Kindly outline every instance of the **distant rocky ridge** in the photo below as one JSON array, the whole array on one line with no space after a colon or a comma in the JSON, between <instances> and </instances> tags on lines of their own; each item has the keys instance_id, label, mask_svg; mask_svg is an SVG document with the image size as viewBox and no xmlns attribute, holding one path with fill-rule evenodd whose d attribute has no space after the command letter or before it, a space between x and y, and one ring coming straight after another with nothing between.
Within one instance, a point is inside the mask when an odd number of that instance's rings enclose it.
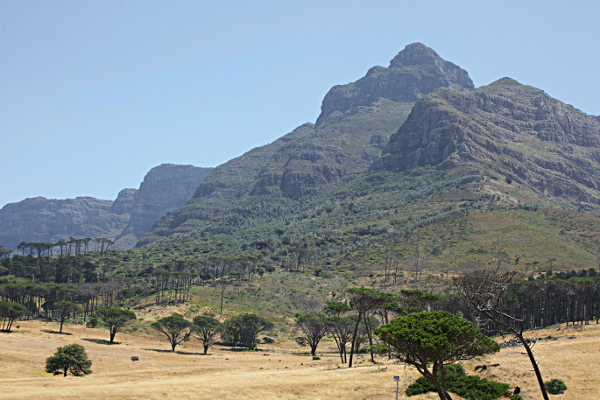
<instances>
[{"instance_id":1,"label":"distant rocky ridge","mask_svg":"<svg viewBox=\"0 0 600 400\"><path fill-rule=\"evenodd\" d=\"M71 236L78 238L97 238L104 237L116 241L111 249L127 249L132 247L142 235L149 230L153 222L163 214L184 204L191 197L199 183L211 172L212 168L201 168L188 165L163 164L152 169L146 176L139 189L123 189L114 201L97 199L90 197L81 197L59 200L40 197L26 199L19 202L7 204L0 211L0 245L15 250L20 242L40 242L55 243L61 239L67 239Z\"/></svg>"},{"instance_id":2,"label":"distant rocky ridge","mask_svg":"<svg viewBox=\"0 0 600 400\"><path fill-rule=\"evenodd\" d=\"M473 90L438 89L416 103L410 116L397 133L392 136L380 159L374 163L372 169L387 169L393 171L405 171L427 165L435 166L440 170L462 167L480 169L483 165L514 181L528 186L547 196L573 198L583 209L598 208L600 202L600 125L597 119L551 97L541 90L521 84L509 78L503 78L489 85Z\"/></svg>"},{"instance_id":3,"label":"distant rocky ridge","mask_svg":"<svg viewBox=\"0 0 600 400\"><path fill-rule=\"evenodd\" d=\"M113 238L127 225L128 214L116 214L109 212L114 201L106 200L101 200L91 197L78 197L74 199L55 200L42 197L36 197L5 205L0 211L0 244L9 249L15 250L20 242L38 242L55 243L61 239L67 239L71 236L78 238L98 238L102 237Z\"/></svg>"},{"instance_id":4,"label":"distant rocky ridge","mask_svg":"<svg viewBox=\"0 0 600 400\"><path fill-rule=\"evenodd\" d=\"M129 208L130 217L127 225L119 235L115 238L116 246L122 248L132 248L142 236L150 230L155 220L168 212L184 205L192 196L198 186L212 170L212 168L203 168L187 165L164 164L153 168L147 173L138 190L133 193ZM121 198L128 196L125 189L120 193L115 203Z\"/></svg>"},{"instance_id":5,"label":"distant rocky ridge","mask_svg":"<svg viewBox=\"0 0 600 400\"><path fill-rule=\"evenodd\" d=\"M195 194L185 206L168 213L156 221L152 230L139 241L139 247L174 234L203 231L207 234L232 232L249 221L253 223L291 213L298 207L318 195L335 189L368 170L372 162L379 158L391 134L397 131L409 114L415 101L438 87L446 87L471 89L473 84L466 71L438 56L433 50L422 44L416 43L408 46L391 61L389 68L372 67L366 76L353 83L333 87L323 100L321 114L315 124L305 124L270 144L253 150L220 166L200 184Z\"/></svg>"}]
</instances>

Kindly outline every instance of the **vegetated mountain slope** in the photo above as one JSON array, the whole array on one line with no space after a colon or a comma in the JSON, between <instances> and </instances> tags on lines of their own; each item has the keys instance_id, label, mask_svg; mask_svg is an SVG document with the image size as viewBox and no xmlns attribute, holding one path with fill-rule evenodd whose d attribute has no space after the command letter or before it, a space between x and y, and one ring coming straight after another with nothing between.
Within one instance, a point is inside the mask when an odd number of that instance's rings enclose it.
<instances>
[{"instance_id":1,"label":"vegetated mountain slope","mask_svg":"<svg viewBox=\"0 0 600 400\"><path fill-rule=\"evenodd\" d=\"M512 79L504 78L487 86L471 91L461 91L446 89L435 91L416 104L410 117L402 127L390 140L381 159L374 163L373 170L407 171L425 165L435 166L436 170L473 169L473 174L479 174L485 169L494 171L546 198L553 198L561 204L569 204L583 211L588 211L598 215L600 202L600 125L596 119L547 95L541 90L520 84Z\"/></svg>"},{"instance_id":2,"label":"vegetated mountain slope","mask_svg":"<svg viewBox=\"0 0 600 400\"><path fill-rule=\"evenodd\" d=\"M393 59L388 68L378 67L371 68L366 76L356 82L332 88L323 101L322 112L315 125L306 124L271 144L253 150L219 167L203 182L187 205L159 219L150 233L140 240L138 246L149 244L163 237L179 240L178 234L212 235L236 233L242 228L280 219L291 215L316 197L340 187L368 169L373 161L379 157L391 134L397 130L407 117L414 102L433 89L440 87L459 87L472 88L473 84L465 71L441 58L431 49L419 43L408 46Z\"/></svg>"},{"instance_id":3,"label":"vegetated mountain slope","mask_svg":"<svg viewBox=\"0 0 600 400\"><path fill-rule=\"evenodd\" d=\"M600 131L597 119L552 98L542 91L506 78L492 84L475 90L443 88L431 92L416 103L405 123L390 139L381 157L372 162L370 169L308 197L306 201L294 203L283 212L273 215L249 208L247 217L227 230L214 219L203 226L204 235L192 234L174 237L155 248L174 258L197 257L197 252L216 257L229 256L233 248L237 256L248 255L272 264L291 266L310 261L316 269L330 269L336 264L347 269L381 266L383 254L402 253L406 261L436 254L435 263L457 267L467 261L493 263L496 252L503 251L520 260L514 265L524 268L526 264L541 265L554 258L563 266L597 267L598 226L599 170L598 156ZM426 239L427 226L448 223L455 234ZM281 199L290 200L278 186L272 185L279 197L269 196L271 207L284 204ZM479 226L471 235L459 235L465 225ZM496 229L507 220L515 221L507 231ZM567 229L558 227L556 220L579 234L569 234ZM245 200L253 197L249 190L239 198ZM299 248L310 252L300 256Z\"/></svg>"},{"instance_id":4,"label":"vegetated mountain slope","mask_svg":"<svg viewBox=\"0 0 600 400\"><path fill-rule=\"evenodd\" d=\"M165 164L154 168L147 174L139 189L123 189L114 202L109 200L100 200L90 197L78 197L74 199L55 200L37 197L5 205L0 211L0 245L15 250L20 242L37 242L56 243L59 239L78 238L106 238L115 240L114 249L128 249L133 247L139 238L151 228L153 222L166 212L182 205L192 196L198 185L212 169L181 165Z\"/></svg>"}]
</instances>

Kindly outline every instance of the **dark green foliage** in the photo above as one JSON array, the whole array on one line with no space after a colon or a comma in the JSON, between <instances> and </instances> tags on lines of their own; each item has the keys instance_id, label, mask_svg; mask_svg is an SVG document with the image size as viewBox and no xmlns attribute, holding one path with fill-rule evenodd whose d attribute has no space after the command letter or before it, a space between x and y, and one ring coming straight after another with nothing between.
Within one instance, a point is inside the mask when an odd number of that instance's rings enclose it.
<instances>
[{"instance_id":1,"label":"dark green foliage","mask_svg":"<svg viewBox=\"0 0 600 400\"><path fill-rule=\"evenodd\" d=\"M495 383L475 376L467 376L462 366L458 364L450 364L443 367L446 374L446 387L448 392L455 393L464 398L472 400L492 400L501 397L507 390L509 386L506 384ZM436 391L435 386L425 378L421 377L407 388L405 392L407 396L413 396L425 393ZM438 379L442 378L438 371Z\"/></svg>"},{"instance_id":2,"label":"dark green foliage","mask_svg":"<svg viewBox=\"0 0 600 400\"><path fill-rule=\"evenodd\" d=\"M162 318L151 324L151 327L164 334L171 344L171 351L175 351L176 346L188 340L191 334L192 323L184 318L183 316L177 313L175 313L170 316Z\"/></svg>"},{"instance_id":3,"label":"dark green foliage","mask_svg":"<svg viewBox=\"0 0 600 400\"><path fill-rule=\"evenodd\" d=\"M59 333L62 333L64 322L68 319L76 316L77 314L82 312L82 309L76 304L72 302L64 300L66 301L60 301L54 304L54 309L55 315L59 322L60 326Z\"/></svg>"},{"instance_id":4,"label":"dark green foliage","mask_svg":"<svg viewBox=\"0 0 600 400\"><path fill-rule=\"evenodd\" d=\"M97 317L92 315L92 316L89 317L87 323L86 322L86 327L91 328L96 328L99 324L100 323Z\"/></svg>"},{"instance_id":5,"label":"dark green foliage","mask_svg":"<svg viewBox=\"0 0 600 400\"><path fill-rule=\"evenodd\" d=\"M16 303L12 302L0 301L0 330L10 332L14 320L28 313L26 307L21 304Z\"/></svg>"},{"instance_id":6,"label":"dark green foliage","mask_svg":"<svg viewBox=\"0 0 600 400\"><path fill-rule=\"evenodd\" d=\"M327 332L327 327L323 319L315 314L304 314L298 316L296 322L297 326L301 329L305 336L296 339L296 342L302 346L307 344L311 349L311 355L315 356L318 345Z\"/></svg>"},{"instance_id":7,"label":"dark green foliage","mask_svg":"<svg viewBox=\"0 0 600 400\"><path fill-rule=\"evenodd\" d=\"M525 400L519 395L514 395L510 397L510 400Z\"/></svg>"},{"instance_id":8,"label":"dark green foliage","mask_svg":"<svg viewBox=\"0 0 600 400\"><path fill-rule=\"evenodd\" d=\"M473 400L491 400L499 398L508 390L509 385L505 384L497 383L483 379L477 376L465 376L452 382L452 385L448 384L448 390L462 397Z\"/></svg>"},{"instance_id":9,"label":"dark green foliage","mask_svg":"<svg viewBox=\"0 0 600 400\"><path fill-rule=\"evenodd\" d=\"M548 393L556 395L557 394L559 394L564 391L567 390L567 387L563 380L557 379L553 379L551 380L544 383L544 384Z\"/></svg>"},{"instance_id":10,"label":"dark green foliage","mask_svg":"<svg viewBox=\"0 0 600 400\"><path fill-rule=\"evenodd\" d=\"M443 379L438 379L438 371L442 370L444 364L451 362L461 357L474 357L497 351L500 349L498 344L482 334L474 324L465 319L446 312L436 311L412 314L397 318L377 329L374 333L394 350L402 361L415 366L428 381L433 384L441 398L446 395L446 389L443 385Z\"/></svg>"},{"instance_id":11,"label":"dark green foliage","mask_svg":"<svg viewBox=\"0 0 600 400\"><path fill-rule=\"evenodd\" d=\"M271 322L255 314L247 313L227 319L224 324L224 329L225 339L234 346L242 346L247 348L250 350L254 350L258 344L257 337L259 333L270 329L274 326Z\"/></svg>"},{"instance_id":12,"label":"dark green foliage","mask_svg":"<svg viewBox=\"0 0 600 400\"><path fill-rule=\"evenodd\" d=\"M196 316L193 320L193 330L192 334L196 337L203 342L204 354L207 354L208 349L214 344L218 335L222 332L223 326L221 322L212 317L206 316Z\"/></svg>"},{"instance_id":13,"label":"dark green foliage","mask_svg":"<svg viewBox=\"0 0 600 400\"><path fill-rule=\"evenodd\" d=\"M110 343L114 343L114 338L117 332L121 330L129 321L137 319L134 312L116 307L104 307L96 310L96 315L102 322L102 323L108 327L110 334Z\"/></svg>"},{"instance_id":14,"label":"dark green foliage","mask_svg":"<svg viewBox=\"0 0 600 400\"><path fill-rule=\"evenodd\" d=\"M46 372L56 374L54 375L62 374L66 377L69 371L73 376L81 376L93 373L90 368L92 364L91 360L89 360L84 347L78 344L72 344L63 347L59 347L54 355L47 358L45 368Z\"/></svg>"},{"instance_id":15,"label":"dark green foliage","mask_svg":"<svg viewBox=\"0 0 600 400\"><path fill-rule=\"evenodd\" d=\"M405 393L409 396L413 396L425 393L431 392L435 392L437 390L433 384L423 377L419 377L415 382L408 386ZM446 375L446 381L448 386L448 390L451 391L453 390L450 388L453 381L460 379L466 376L464 369L461 364L450 364L444 366L444 370ZM439 371L438 373L438 379L442 378L441 377Z\"/></svg>"},{"instance_id":16,"label":"dark green foliage","mask_svg":"<svg viewBox=\"0 0 600 400\"><path fill-rule=\"evenodd\" d=\"M431 392L436 392L436 388L433 384L423 377L420 377L413 383L406 388L405 394L409 397ZM450 391L450 388L447 389Z\"/></svg>"}]
</instances>

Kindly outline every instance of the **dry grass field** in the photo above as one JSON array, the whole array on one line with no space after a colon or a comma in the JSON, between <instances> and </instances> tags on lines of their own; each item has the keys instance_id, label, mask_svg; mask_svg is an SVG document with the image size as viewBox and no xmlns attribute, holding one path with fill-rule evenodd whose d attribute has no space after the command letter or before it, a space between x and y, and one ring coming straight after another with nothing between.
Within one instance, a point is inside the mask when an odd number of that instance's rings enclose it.
<instances>
[{"instance_id":1,"label":"dry grass field","mask_svg":"<svg viewBox=\"0 0 600 400\"><path fill-rule=\"evenodd\" d=\"M0 399L277 399L395 399L394 375L401 375L400 398L406 398L402 391L419 376L413 368L381 358L376 366L361 357L356 368L349 369L339 365L330 342L325 343L321 360L315 361L292 341L260 346L262 352L240 352L217 346L206 356L201 354L201 343L189 341L175 353L168 352L168 341L141 333L133 334L117 333L118 344L107 345L108 331L100 329L90 329L74 325L65 325L65 334L57 334L58 325L36 321L21 321L12 333L0 333ZM600 399L600 326L589 325L579 329L554 328L533 332L530 336L557 336L558 340L537 342L534 349L545 379L562 378L568 386L566 393L550 397L557 400L581 400ZM541 399L529 361L520 347L511 347L486 358L463 363L469 375L477 364L501 364L477 375L521 387L524 400ZM57 347L77 342L85 347L92 362L93 374L83 377L53 376L44 372L45 359L54 353ZM437 394L432 393L411 398L416 400L437 399ZM131 356L139 356L139 361L131 362Z\"/></svg>"}]
</instances>

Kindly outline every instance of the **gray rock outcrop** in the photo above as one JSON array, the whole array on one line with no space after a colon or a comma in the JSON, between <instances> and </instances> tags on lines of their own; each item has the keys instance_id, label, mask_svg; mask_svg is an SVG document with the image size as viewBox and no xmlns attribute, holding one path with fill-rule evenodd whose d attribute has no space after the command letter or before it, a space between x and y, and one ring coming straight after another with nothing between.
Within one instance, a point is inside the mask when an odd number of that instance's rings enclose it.
<instances>
[{"instance_id":1,"label":"gray rock outcrop","mask_svg":"<svg viewBox=\"0 0 600 400\"><path fill-rule=\"evenodd\" d=\"M55 243L61 239L67 239L71 236L78 238L98 238L102 237L113 238L127 225L128 214L119 215L110 211L113 202L109 200L101 200L91 197L78 197L74 199L55 200L42 197L36 197L5 205L0 211L0 244L9 249L15 250L20 242L38 242Z\"/></svg>"},{"instance_id":2,"label":"gray rock outcrop","mask_svg":"<svg viewBox=\"0 0 600 400\"><path fill-rule=\"evenodd\" d=\"M154 222L164 214L185 204L192 196L203 179L211 172L212 168L204 168L186 165L163 164L151 169L146 175L138 190L132 193L128 208L130 216L127 226L123 230L115 239L117 248L132 248L138 240L151 229ZM130 193L126 193L122 202L126 203L125 196Z\"/></svg>"},{"instance_id":3,"label":"gray rock outcrop","mask_svg":"<svg viewBox=\"0 0 600 400\"><path fill-rule=\"evenodd\" d=\"M441 170L464 166L470 163L491 168L497 172L518 182L534 188L540 193L549 196L574 198L585 208L589 206L583 203L600 204L600 125L597 119L551 97L541 90L521 84L509 78L503 78L489 85L474 90L438 89L416 103L409 117L396 134L392 135L380 159L373 164L373 169L386 169L394 171L405 171L429 165Z\"/></svg>"},{"instance_id":4,"label":"gray rock outcrop","mask_svg":"<svg viewBox=\"0 0 600 400\"><path fill-rule=\"evenodd\" d=\"M316 122L316 127L320 128L337 121L345 114L360 106L371 106L381 98L399 102L415 102L428 93L440 87L454 87L473 88L474 86L467 72L454 64L441 58L434 50L420 43L412 43L392 59L388 68L377 66L371 68L364 77L355 82L344 85L335 86L329 91L322 102L321 113Z\"/></svg>"},{"instance_id":5,"label":"gray rock outcrop","mask_svg":"<svg viewBox=\"0 0 600 400\"><path fill-rule=\"evenodd\" d=\"M128 249L133 247L140 237L150 230L154 221L170 210L176 209L187 202L203 179L209 174L212 168L201 168L188 165L163 164L152 169L146 176L139 189L122 189L114 201L97 199L92 197L78 197L74 199L47 199L43 197L32 198L5 205L0 211L0 245L15 250L20 242L36 242L57 243L60 239L77 238L106 238L116 241L110 249Z\"/></svg>"}]
</instances>

